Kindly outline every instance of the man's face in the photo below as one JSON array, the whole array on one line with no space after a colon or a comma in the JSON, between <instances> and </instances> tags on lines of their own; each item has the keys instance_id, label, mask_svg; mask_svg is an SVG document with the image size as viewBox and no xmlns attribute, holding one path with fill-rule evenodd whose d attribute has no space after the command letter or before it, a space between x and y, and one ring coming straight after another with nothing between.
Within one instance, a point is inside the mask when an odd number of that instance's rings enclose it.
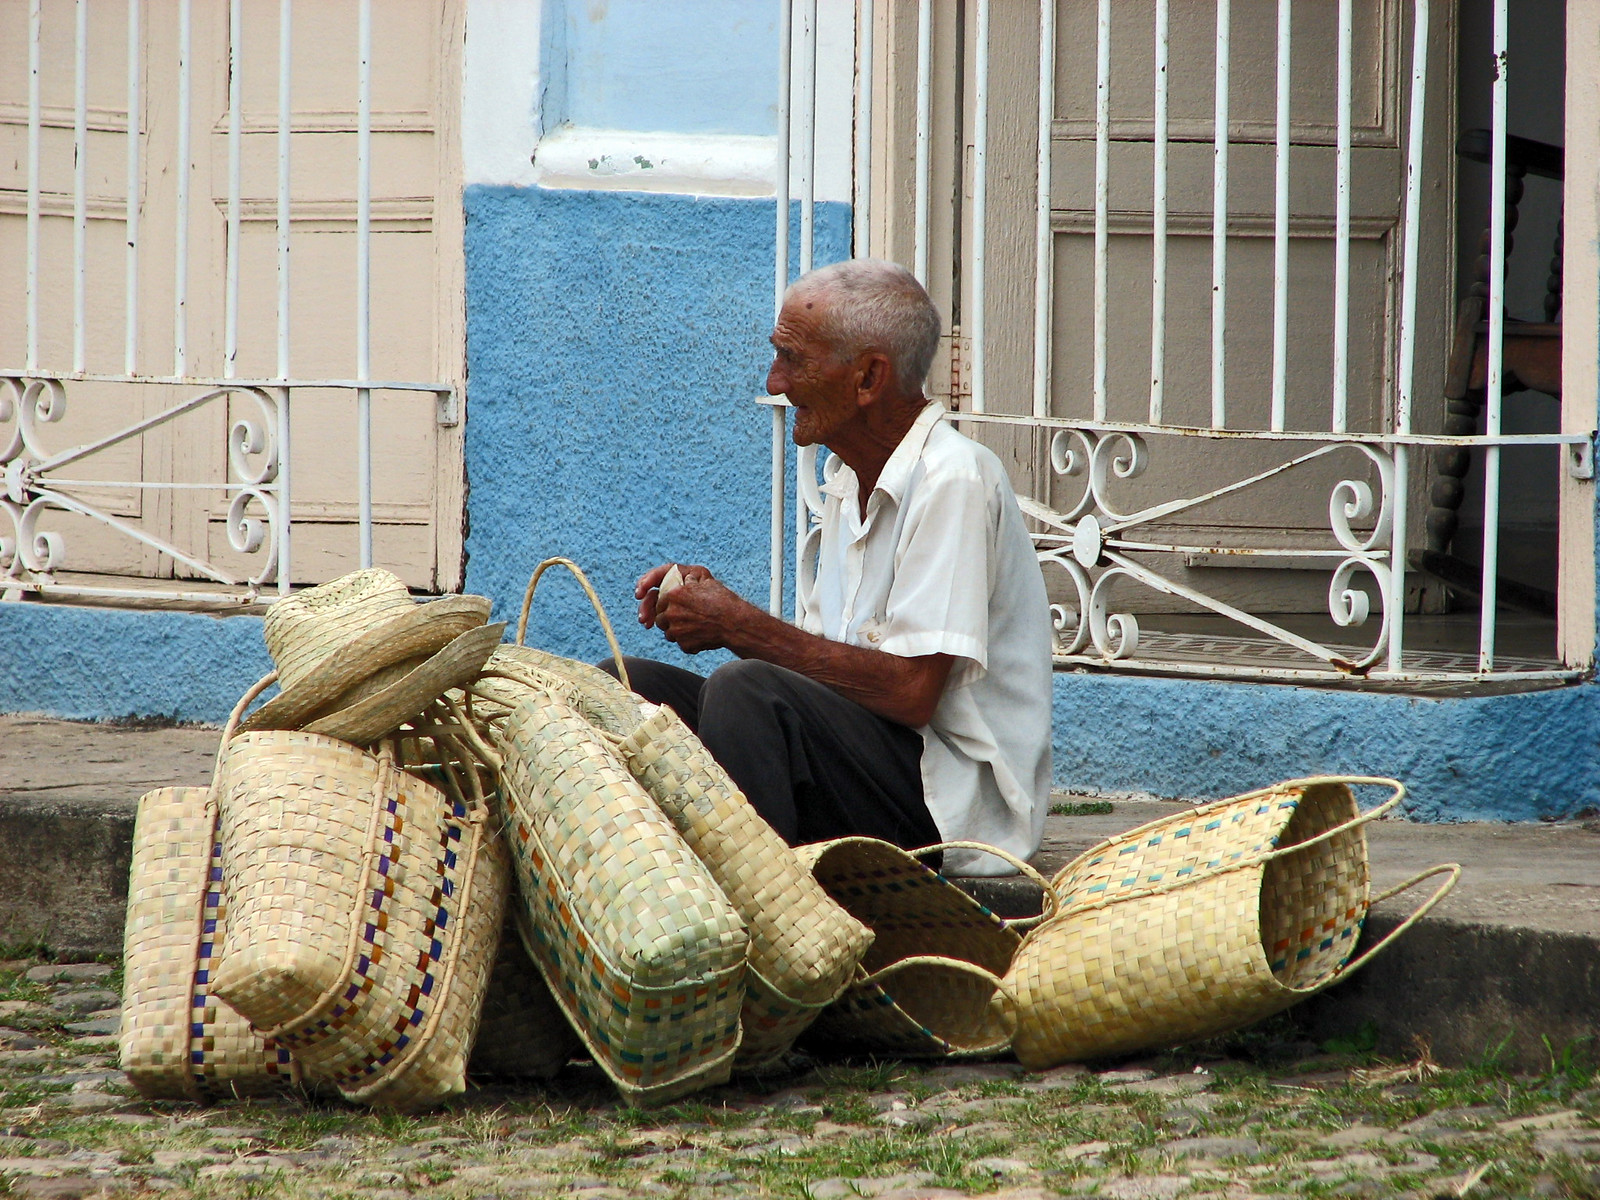
<instances>
[{"instance_id":1,"label":"man's face","mask_svg":"<svg viewBox=\"0 0 1600 1200\"><path fill-rule=\"evenodd\" d=\"M766 382L769 395L785 394L796 411L793 438L796 445L831 444L830 439L859 415L858 392L859 373L853 363L837 361L821 331L819 316L826 299L816 295L793 297L785 303L770 339L776 353Z\"/></svg>"}]
</instances>

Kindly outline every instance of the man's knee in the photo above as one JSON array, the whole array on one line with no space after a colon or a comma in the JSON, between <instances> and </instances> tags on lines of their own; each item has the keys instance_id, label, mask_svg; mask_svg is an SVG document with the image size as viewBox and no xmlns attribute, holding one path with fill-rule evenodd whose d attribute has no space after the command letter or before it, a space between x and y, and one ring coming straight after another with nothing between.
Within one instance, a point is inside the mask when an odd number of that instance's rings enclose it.
<instances>
[{"instance_id":1,"label":"man's knee","mask_svg":"<svg viewBox=\"0 0 1600 1200\"><path fill-rule=\"evenodd\" d=\"M760 702L779 694L786 689L790 672L764 661L739 659L720 666L709 675L702 697L703 710L720 709L737 711L739 707Z\"/></svg>"}]
</instances>

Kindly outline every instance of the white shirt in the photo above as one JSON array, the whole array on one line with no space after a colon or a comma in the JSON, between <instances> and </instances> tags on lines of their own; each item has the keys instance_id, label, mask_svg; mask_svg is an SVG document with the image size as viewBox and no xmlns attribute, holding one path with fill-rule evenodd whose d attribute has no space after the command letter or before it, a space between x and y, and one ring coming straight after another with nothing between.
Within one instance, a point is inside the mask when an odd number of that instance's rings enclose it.
<instances>
[{"instance_id":1,"label":"white shirt","mask_svg":"<svg viewBox=\"0 0 1600 1200\"><path fill-rule=\"evenodd\" d=\"M956 659L932 720L923 729L922 779L928 808L944 839L982 841L1027 859L1040 847L1051 779L1051 622L1042 574L1007 475L995 454L942 422L943 406L929 404L888 459L860 517L858 476L844 463L822 488L824 503L815 578L798 598L800 627L827 638L908 657L945 653ZM955 850L946 855L946 870L964 874L1006 874L1014 869L994 857Z\"/></svg>"}]
</instances>

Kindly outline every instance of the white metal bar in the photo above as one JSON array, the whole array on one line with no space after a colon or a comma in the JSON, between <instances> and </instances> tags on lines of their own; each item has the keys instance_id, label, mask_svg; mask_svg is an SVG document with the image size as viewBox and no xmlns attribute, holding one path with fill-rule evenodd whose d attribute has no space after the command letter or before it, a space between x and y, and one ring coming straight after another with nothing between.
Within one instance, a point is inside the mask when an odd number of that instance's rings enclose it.
<instances>
[{"instance_id":1,"label":"white metal bar","mask_svg":"<svg viewBox=\"0 0 1600 1200\"><path fill-rule=\"evenodd\" d=\"M278 96L276 245L277 261L277 374L286 380L290 373L290 278L291 177L290 166L292 131L292 0L280 0L279 25L279 63Z\"/></svg>"},{"instance_id":2,"label":"white metal bar","mask_svg":"<svg viewBox=\"0 0 1600 1200\"><path fill-rule=\"evenodd\" d=\"M262 387L287 385L296 388L315 388L353 390L365 387L373 391L426 392L453 398L456 390L449 384L437 381L418 380L295 378L227 379L206 375L191 375L179 377L164 375L158 378L162 384L191 384L199 386ZM59 374L58 379L115 383L136 383L151 382L151 377L112 373L85 372ZM0 368L0 377L28 375L26 367ZM1573 440L1577 435L1556 435L1551 438ZM1368 440L1366 435L1358 435L1354 440Z\"/></svg>"},{"instance_id":3,"label":"white metal bar","mask_svg":"<svg viewBox=\"0 0 1600 1200\"><path fill-rule=\"evenodd\" d=\"M1051 157L1055 100L1055 5L1053 0L1042 0L1040 7L1040 39L1037 130L1034 329L1033 410L1035 417L1047 417L1050 411L1053 274L1054 264L1051 218Z\"/></svg>"},{"instance_id":4,"label":"white metal bar","mask_svg":"<svg viewBox=\"0 0 1600 1200\"><path fill-rule=\"evenodd\" d=\"M1292 0L1278 0L1276 103L1274 246L1273 364L1270 423L1273 430L1284 430L1286 421L1289 210L1290 105L1292 45Z\"/></svg>"},{"instance_id":5,"label":"white metal bar","mask_svg":"<svg viewBox=\"0 0 1600 1200\"><path fill-rule=\"evenodd\" d=\"M802 9L801 42L800 53L805 101L800 114L800 139L801 148L799 272L803 275L814 267L815 227L815 208L817 63L817 0L806 0Z\"/></svg>"},{"instance_id":6,"label":"white metal bar","mask_svg":"<svg viewBox=\"0 0 1600 1200\"><path fill-rule=\"evenodd\" d=\"M142 0L128 0L126 172L127 176L125 230L126 249L125 272L125 336L124 369L128 376L137 375L139 274L138 250L140 233L141 150L140 145L141 107L141 53L140 9Z\"/></svg>"},{"instance_id":7,"label":"white metal bar","mask_svg":"<svg viewBox=\"0 0 1600 1200\"><path fill-rule=\"evenodd\" d=\"M1212 295L1212 383L1211 422L1214 429L1226 426L1226 393L1225 388L1227 215L1229 131L1230 43L1230 0L1217 0L1213 166Z\"/></svg>"},{"instance_id":8,"label":"white metal bar","mask_svg":"<svg viewBox=\"0 0 1600 1200\"><path fill-rule=\"evenodd\" d=\"M1494 58L1492 143L1487 362L1486 433L1492 437L1501 433L1502 413L1505 253L1508 0L1494 0ZM1485 451L1485 487L1479 659L1482 672L1492 670L1495 656L1501 449L1492 445Z\"/></svg>"},{"instance_id":9,"label":"white metal bar","mask_svg":"<svg viewBox=\"0 0 1600 1200\"><path fill-rule=\"evenodd\" d=\"M1420 239L1420 208L1424 144L1428 47L1430 15L1429 0L1414 0L1413 46L1407 159L1399 348L1394 432L1403 435L1411 433L1415 377L1416 314L1419 282L1417 276ZM1388 669L1397 672L1403 669L1404 637L1405 569L1407 562L1407 506L1410 456L1408 447L1399 444L1394 448L1395 484L1390 587L1387 609L1392 615Z\"/></svg>"},{"instance_id":10,"label":"white metal bar","mask_svg":"<svg viewBox=\"0 0 1600 1200\"><path fill-rule=\"evenodd\" d=\"M1352 76L1353 17L1352 0L1340 0L1337 60L1337 114L1335 252L1335 289L1333 321L1332 431L1343 432L1348 428L1348 400L1350 273L1349 267L1351 182Z\"/></svg>"},{"instance_id":11,"label":"white metal bar","mask_svg":"<svg viewBox=\"0 0 1600 1200\"><path fill-rule=\"evenodd\" d=\"M1168 0L1156 0L1155 21L1155 75L1153 159L1152 300L1151 327L1151 387L1148 419L1153 423L1162 423L1164 404L1168 230L1168 154L1170 17Z\"/></svg>"},{"instance_id":12,"label":"white metal bar","mask_svg":"<svg viewBox=\"0 0 1600 1200\"><path fill-rule=\"evenodd\" d=\"M356 290L357 378L364 381L370 378L370 315L371 99L371 0L360 0L358 27L357 236L357 286ZM373 564L371 391L363 387L357 391L360 566L367 567Z\"/></svg>"},{"instance_id":13,"label":"white metal bar","mask_svg":"<svg viewBox=\"0 0 1600 1200\"><path fill-rule=\"evenodd\" d=\"M1107 418L1107 310L1110 71L1111 0L1098 0L1097 22L1096 126L1093 303L1094 311L1093 350L1093 411L1097 421Z\"/></svg>"},{"instance_id":14,"label":"white metal bar","mask_svg":"<svg viewBox=\"0 0 1600 1200\"><path fill-rule=\"evenodd\" d=\"M874 0L861 0L858 19L857 118L855 152L855 210L853 216L854 252L857 257L868 257L871 253L871 182L873 119L873 43L875 20Z\"/></svg>"},{"instance_id":15,"label":"white metal bar","mask_svg":"<svg viewBox=\"0 0 1600 1200\"><path fill-rule=\"evenodd\" d=\"M932 61L932 0L919 0L916 78L916 111L914 189L914 275L924 286L928 286L930 181Z\"/></svg>"},{"instance_id":16,"label":"white metal bar","mask_svg":"<svg viewBox=\"0 0 1600 1200\"><path fill-rule=\"evenodd\" d=\"M801 113L800 137L802 149L803 178L800 187L801 221L799 256L799 272L803 275L812 270L815 264L816 131L818 12L818 0L806 0L802 9L801 69L805 101ZM810 471L814 480L817 451L815 447L796 448L796 462L794 524L794 547L798 587L801 557L810 519L810 510L806 500L805 474Z\"/></svg>"},{"instance_id":17,"label":"white metal bar","mask_svg":"<svg viewBox=\"0 0 1600 1200\"><path fill-rule=\"evenodd\" d=\"M228 61L229 65L228 190L225 298L224 377L232 378L236 372L238 325L240 247L240 191L242 132L241 121L241 54L243 35L242 0L230 0Z\"/></svg>"},{"instance_id":18,"label":"white metal bar","mask_svg":"<svg viewBox=\"0 0 1600 1200\"><path fill-rule=\"evenodd\" d=\"M73 243L73 316L74 322L73 355L74 371L84 371L86 364L86 244L87 210L87 94L88 0L77 0L75 40L74 207Z\"/></svg>"},{"instance_id":19,"label":"white metal bar","mask_svg":"<svg viewBox=\"0 0 1600 1200\"><path fill-rule=\"evenodd\" d=\"M192 29L192 0L179 0L179 78L175 219L173 375L180 376L187 374L187 305L189 230L189 191L191 168L191 151L190 126L192 90L191 39Z\"/></svg>"},{"instance_id":20,"label":"white metal bar","mask_svg":"<svg viewBox=\"0 0 1600 1200\"><path fill-rule=\"evenodd\" d=\"M788 285L790 216L789 187L791 144L791 76L793 0L781 0L779 22L780 39L779 66L777 155L775 177L775 246L774 317L781 313L784 295ZM782 616L784 567L786 540L786 409L775 404L772 409L771 456L769 611L773 616Z\"/></svg>"},{"instance_id":21,"label":"white metal bar","mask_svg":"<svg viewBox=\"0 0 1600 1200\"><path fill-rule=\"evenodd\" d=\"M991 0L977 0L977 16L975 34L975 63L972 240L972 284L970 409L977 412L985 411L987 236L987 161L988 145Z\"/></svg>"},{"instance_id":22,"label":"white metal bar","mask_svg":"<svg viewBox=\"0 0 1600 1200\"><path fill-rule=\"evenodd\" d=\"M995 423L1014 423L1048 429L1081 429L1101 433L1124 432L1148 436L1172 436L1209 441L1266 441L1337 446L1364 445L1387 447L1402 445L1418 447L1465 446L1476 448L1487 446L1584 445L1592 439L1585 433L1502 434L1491 438L1483 435L1454 437L1441 435L1412 434L1330 433L1279 432L1240 429L1214 430L1203 427L1169 425L1157 426L1114 421L1099 422L1087 419L996 413L962 413L960 420Z\"/></svg>"},{"instance_id":23,"label":"white metal bar","mask_svg":"<svg viewBox=\"0 0 1600 1200\"><path fill-rule=\"evenodd\" d=\"M28 29L29 47L27 163L26 269L25 296L26 324L26 361L29 371L37 370L38 358L39 308L40 163L41 101L40 91L41 79L40 45L42 17L40 0L30 0Z\"/></svg>"},{"instance_id":24,"label":"white metal bar","mask_svg":"<svg viewBox=\"0 0 1600 1200\"><path fill-rule=\"evenodd\" d=\"M276 574L276 582L279 595L289 595L293 577L291 546L292 533L291 458L291 388L285 387L277 390L277 438L278 456L276 486L279 518L277 534L278 560Z\"/></svg>"}]
</instances>

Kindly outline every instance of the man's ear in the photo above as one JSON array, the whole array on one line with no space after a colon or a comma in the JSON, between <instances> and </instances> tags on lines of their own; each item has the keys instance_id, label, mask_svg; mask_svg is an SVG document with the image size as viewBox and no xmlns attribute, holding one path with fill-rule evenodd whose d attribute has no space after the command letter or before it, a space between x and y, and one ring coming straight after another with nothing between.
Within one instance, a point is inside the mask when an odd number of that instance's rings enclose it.
<instances>
[{"instance_id":1,"label":"man's ear","mask_svg":"<svg viewBox=\"0 0 1600 1200\"><path fill-rule=\"evenodd\" d=\"M880 352L865 353L861 360L858 388L858 404L865 406L873 402L891 390L892 378L892 370L888 357Z\"/></svg>"}]
</instances>

